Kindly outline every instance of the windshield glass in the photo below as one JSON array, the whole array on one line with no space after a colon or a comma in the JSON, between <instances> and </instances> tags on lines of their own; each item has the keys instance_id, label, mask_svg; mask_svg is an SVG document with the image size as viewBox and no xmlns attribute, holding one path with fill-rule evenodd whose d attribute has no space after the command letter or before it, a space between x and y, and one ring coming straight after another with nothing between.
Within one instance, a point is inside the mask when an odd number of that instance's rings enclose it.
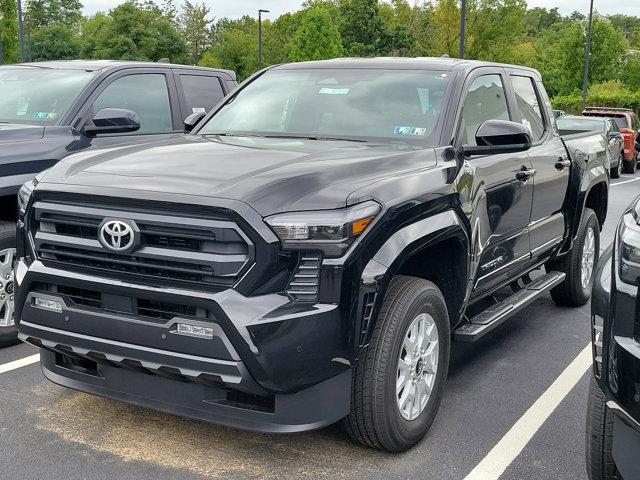
<instances>
[{"instance_id":1,"label":"windshield glass","mask_svg":"<svg viewBox=\"0 0 640 480\"><path fill-rule=\"evenodd\" d=\"M409 143L430 144L434 142L434 135L449 80L449 74L443 72L406 70L398 71L361 69L313 69L307 70L270 70L241 91L212 118L199 133L211 134L308 137L312 138L398 140Z\"/></svg>"},{"instance_id":2,"label":"windshield glass","mask_svg":"<svg viewBox=\"0 0 640 480\"><path fill-rule=\"evenodd\" d=\"M76 98L94 75L94 73L81 70L59 70L30 67L1 67L0 75L0 122L52 125L65 113Z\"/></svg>"},{"instance_id":3,"label":"windshield glass","mask_svg":"<svg viewBox=\"0 0 640 480\"><path fill-rule=\"evenodd\" d=\"M562 131L573 131L577 132L596 131L603 131L604 127L603 120L599 119L582 117L570 117L564 116L557 119L557 126Z\"/></svg>"}]
</instances>

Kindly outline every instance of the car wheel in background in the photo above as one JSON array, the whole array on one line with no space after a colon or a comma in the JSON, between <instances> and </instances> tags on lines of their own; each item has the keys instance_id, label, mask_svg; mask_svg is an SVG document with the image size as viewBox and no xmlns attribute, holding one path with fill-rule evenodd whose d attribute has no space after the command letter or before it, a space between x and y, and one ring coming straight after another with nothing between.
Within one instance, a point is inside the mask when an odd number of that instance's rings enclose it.
<instances>
[{"instance_id":1,"label":"car wheel in background","mask_svg":"<svg viewBox=\"0 0 640 480\"><path fill-rule=\"evenodd\" d=\"M589 480L617 480L616 469L612 454L613 426L613 415L607 407L605 396L592 375L590 383L587 413L585 445L586 466Z\"/></svg>"},{"instance_id":2,"label":"car wheel in background","mask_svg":"<svg viewBox=\"0 0 640 480\"><path fill-rule=\"evenodd\" d=\"M615 179L619 178L621 174L623 169L623 165L624 155L621 153L618 159L617 166L613 168L611 168L611 178Z\"/></svg>"},{"instance_id":3,"label":"car wheel in background","mask_svg":"<svg viewBox=\"0 0 640 480\"><path fill-rule=\"evenodd\" d=\"M583 213L579 229L571 251L560 260L549 262L547 266L547 271L560 271L566 274L565 281L551 290L551 296L556 304L566 306L581 306L587 303L590 298L594 277L595 267L599 258L600 246L600 227L598 219L593 209L586 208Z\"/></svg>"},{"instance_id":4,"label":"car wheel in background","mask_svg":"<svg viewBox=\"0 0 640 480\"><path fill-rule=\"evenodd\" d=\"M0 223L0 348L17 343L17 330L14 319L14 276L13 267L15 259L16 231L15 225L11 223Z\"/></svg>"},{"instance_id":5,"label":"car wheel in background","mask_svg":"<svg viewBox=\"0 0 640 480\"><path fill-rule=\"evenodd\" d=\"M344 421L345 427L350 436L363 445L392 452L405 451L419 442L428 431L438 411L448 371L450 344L450 327L446 304L441 292L433 283L419 278L399 276L392 279L375 325L370 343L358 361L355 369L350 413Z\"/></svg>"},{"instance_id":6,"label":"car wheel in background","mask_svg":"<svg viewBox=\"0 0 640 480\"><path fill-rule=\"evenodd\" d=\"M626 173L633 174L636 172L637 168L637 160L633 160L627 161L626 160L623 162L624 168L624 172Z\"/></svg>"}]
</instances>

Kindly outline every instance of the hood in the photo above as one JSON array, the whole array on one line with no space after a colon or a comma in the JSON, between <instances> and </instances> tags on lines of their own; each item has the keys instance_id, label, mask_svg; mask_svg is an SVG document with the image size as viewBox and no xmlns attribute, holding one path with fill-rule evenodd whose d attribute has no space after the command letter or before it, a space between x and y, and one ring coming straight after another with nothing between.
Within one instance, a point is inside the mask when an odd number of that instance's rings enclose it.
<instances>
[{"instance_id":1,"label":"hood","mask_svg":"<svg viewBox=\"0 0 640 480\"><path fill-rule=\"evenodd\" d=\"M39 140L43 138L44 134L44 126L31 125L11 124L0 123L0 144L17 141L32 140Z\"/></svg>"},{"instance_id":2,"label":"hood","mask_svg":"<svg viewBox=\"0 0 640 480\"><path fill-rule=\"evenodd\" d=\"M435 152L404 145L382 145L337 141L289 140L246 137L209 137L180 135L160 142L88 150L68 157L48 172L43 179L43 183L52 183L126 189L233 199L247 203L263 215L286 211L339 208L345 206L351 192L384 178L436 164Z\"/></svg>"}]
</instances>

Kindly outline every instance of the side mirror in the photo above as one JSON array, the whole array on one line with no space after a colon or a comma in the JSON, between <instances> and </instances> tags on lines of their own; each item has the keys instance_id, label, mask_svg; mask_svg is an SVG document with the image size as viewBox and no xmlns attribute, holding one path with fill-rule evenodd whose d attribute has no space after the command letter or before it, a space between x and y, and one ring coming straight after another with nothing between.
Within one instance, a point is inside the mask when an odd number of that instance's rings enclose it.
<instances>
[{"instance_id":1,"label":"side mirror","mask_svg":"<svg viewBox=\"0 0 640 480\"><path fill-rule=\"evenodd\" d=\"M504 153L522 152L530 149L533 142L528 128L522 124L510 121L496 120L489 120L480 125L476 134L476 140L477 146L463 146L463 152L466 156L485 155Z\"/></svg>"},{"instance_id":2,"label":"side mirror","mask_svg":"<svg viewBox=\"0 0 640 480\"><path fill-rule=\"evenodd\" d=\"M619 132L611 131L608 136L610 140L615 139L623 139L623 137L621 133Z\"/></svg>"},{"instance_id":3,"label":"side mirror","mask_svg":"<svg viewBox=\"0 0 640 480\"><path fill-rule=\"evenodd\" d=\"M187 133L191 132L200 121L206 116L206 112L198 111L188 116L184 121L184 132Z\"/></svg>"},{"instance_id":4,"label":"side mirror","mask_svg":"<svg viewBox=\"0 0 640 480\"><path fill-rule=\"evenodd\" d=\"M126 109L110 108L106 108L97 112L92 119L92 125L86 125L83 130L86 135L95 136L99 134L116 133L131 133L140 130L140 119L137 113Z\"/></svg>"}]
</instances>

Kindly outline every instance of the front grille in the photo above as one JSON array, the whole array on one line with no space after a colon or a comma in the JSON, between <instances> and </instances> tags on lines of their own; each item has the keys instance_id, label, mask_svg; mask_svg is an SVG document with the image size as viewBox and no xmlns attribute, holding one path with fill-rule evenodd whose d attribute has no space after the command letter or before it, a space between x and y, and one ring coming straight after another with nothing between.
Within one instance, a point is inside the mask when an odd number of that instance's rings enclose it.
<instances>
[{"instance_id":1,"label":"front grille","mask_svg":"<svg viewBox=\"0 0 640 480\"><path fill-rule=\"evenodd\" d=\"M178 318L206 320L209 316L207 310L189 305L131 297L132 310L128 312L112 309L108 302L103 302L103 294L99 291L66 286L42 283L38 283L33 286L34 291L50 294L57 294L69 300L76 306L106 311L122 313L146 319L162 321L172 320Z\"/></svg>"},{"instance_id":2,"label":"front grille","mask_svg":"<svg viewBox=\"0 0 640 480\"><path fill-rule=\"evenodd\" d=\"M104 276L123 277L146 284L183 283L192 287L210 290L213 285L221 289L233 286L252 264L254 257L254 246L236 223L229 219L205 219L177 216L162 212L151 211L106 209L90 205L74 205L37 201L33 209L34 213L31 229L36 256L44 262L67 269L80 270ZM114 252L104 247L99 240L99 228L106 219L117 219L134 223L138 230L138 244L131 253Z\"/></svg>"}]
</instances>

